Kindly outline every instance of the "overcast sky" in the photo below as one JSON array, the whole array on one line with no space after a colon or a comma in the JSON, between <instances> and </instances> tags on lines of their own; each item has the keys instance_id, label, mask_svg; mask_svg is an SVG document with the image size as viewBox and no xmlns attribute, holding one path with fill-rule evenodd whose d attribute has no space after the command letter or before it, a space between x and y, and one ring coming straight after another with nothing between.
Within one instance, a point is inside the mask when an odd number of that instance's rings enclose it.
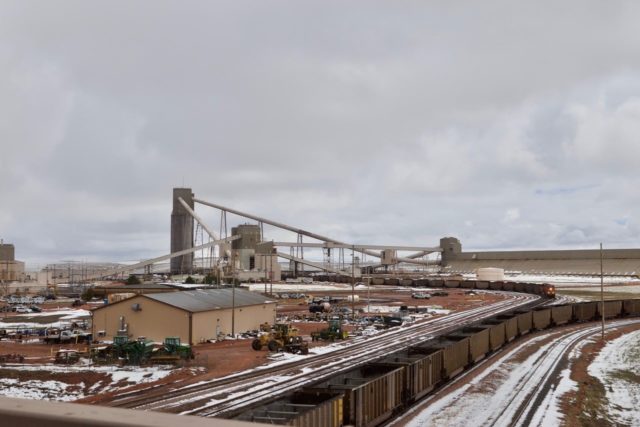
<instances>
[{"instance_id":1,"label":"overcast sky","mask_svg":"<svg viewBox=\"0 0 640 427\"><path fill-rule=\"evenodd\" d=\"M466 249L573 248L640 247L640 4L636 2L569 1L515 2L368 2L232 1L36 2L3 0L0 11L0 237L16 246L16 257L29 265L66 259L112 261L136 260L168 253L172 187L191 186L198 197L351 242L434 246L442 236L458 236ZM220 212L200 206L196 210L217 230ZM270 237L294 240L295 236L271 233Z\"/></svg>"}]
</instances>

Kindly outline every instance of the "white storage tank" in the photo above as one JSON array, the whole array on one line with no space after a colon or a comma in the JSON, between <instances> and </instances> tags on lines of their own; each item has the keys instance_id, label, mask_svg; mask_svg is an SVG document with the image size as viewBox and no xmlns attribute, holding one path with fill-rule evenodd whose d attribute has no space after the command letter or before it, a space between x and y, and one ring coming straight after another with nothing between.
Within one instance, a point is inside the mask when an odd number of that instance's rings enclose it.
<instances>
[{"instance_id":1,"label":"white storage tank","mask_svg":"<svg viewBox=\"0 0 640 427\"><path fill-rule=\"evenodd\" d=\"M486 267L488 268L480 268L476 270L476 276L477 280L486 281L504 281L504 269L500 268Z\"/></svg>"}]
</instances>

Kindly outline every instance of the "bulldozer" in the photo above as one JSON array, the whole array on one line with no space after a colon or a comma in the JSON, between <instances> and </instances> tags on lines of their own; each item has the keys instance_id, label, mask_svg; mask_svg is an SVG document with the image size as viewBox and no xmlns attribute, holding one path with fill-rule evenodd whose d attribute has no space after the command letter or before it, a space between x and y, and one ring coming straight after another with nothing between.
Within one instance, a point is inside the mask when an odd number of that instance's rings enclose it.
<instances>
[{"instance_id":1,"label":"bulldozer","mask_svg":"<svg viewBox=\"0 0 640 427\"><path fill-rule=\"evenodd\" d=\"M271 328L264 324L260 326L262 332L259 337L253 340L252 347L254 350L259 351L265 346L272 352L284 351L292 353L308 354L308 343L304 341L302 337L298 335L297 329L288 324L281 323L275 325Z\"/></svg>"},{"instance_id":2,"label":"bulldozer","mask_svg":"<svg viewBox=\"0 0 640 427\"><path fill-rule=\"evenodd\" d=\"M339 320L330 320L328 323L328 327L319 331L313 332L311 334L312 341L317 341L322 340L334 342L337 339L343 340L348 338L348 332L342 329L342 322Z\"/></svg>"}]
</instances>

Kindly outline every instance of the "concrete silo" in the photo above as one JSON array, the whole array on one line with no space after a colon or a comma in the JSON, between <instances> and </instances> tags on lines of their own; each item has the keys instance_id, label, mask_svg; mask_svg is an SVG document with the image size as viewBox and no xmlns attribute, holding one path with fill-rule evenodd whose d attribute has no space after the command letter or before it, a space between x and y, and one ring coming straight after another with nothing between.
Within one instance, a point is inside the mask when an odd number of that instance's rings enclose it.
<instances>
[{"instance_id":1,"label":"concrete silo","mask_svg":"<svg viewBox=\"0 0 640 427\"><path fill-rule=\"evenodd\" d=\"M194 244L194 235L193 218L182 205L177 198L182 198L192 210L194 205L192 189L188 188L173 188L173 208L171 216L171 253L192 248ZM170 270L171 274L191 273L193 266L193 253L188 254L170 259Z\"/></svg>"}]
</instances>

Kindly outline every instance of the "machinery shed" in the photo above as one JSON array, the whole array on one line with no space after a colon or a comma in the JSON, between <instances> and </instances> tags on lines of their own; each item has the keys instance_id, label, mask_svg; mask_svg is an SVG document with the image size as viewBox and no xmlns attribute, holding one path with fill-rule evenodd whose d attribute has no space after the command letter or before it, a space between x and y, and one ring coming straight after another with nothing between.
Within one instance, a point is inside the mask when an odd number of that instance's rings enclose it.
<instances>
[{"instance_id":1,"label":"machinery shed","mask_svg":"<svg viewBox=\"0 0 640 427\"><path fill-rule=\"evenodd\" d=\"M93 336L100 340L112 340L115 335L126 335L131 339L143 337L160 342L166 337L173 336L181 337L181 342L195 344L218 338L220 334L224 335L259 329L259 325L264 322L275 323L276 311L276 302L260 294L240 289L203 289L199 290L137 295L127 299L103 306L93 310Z\"/></svg>"}]
</instances>

